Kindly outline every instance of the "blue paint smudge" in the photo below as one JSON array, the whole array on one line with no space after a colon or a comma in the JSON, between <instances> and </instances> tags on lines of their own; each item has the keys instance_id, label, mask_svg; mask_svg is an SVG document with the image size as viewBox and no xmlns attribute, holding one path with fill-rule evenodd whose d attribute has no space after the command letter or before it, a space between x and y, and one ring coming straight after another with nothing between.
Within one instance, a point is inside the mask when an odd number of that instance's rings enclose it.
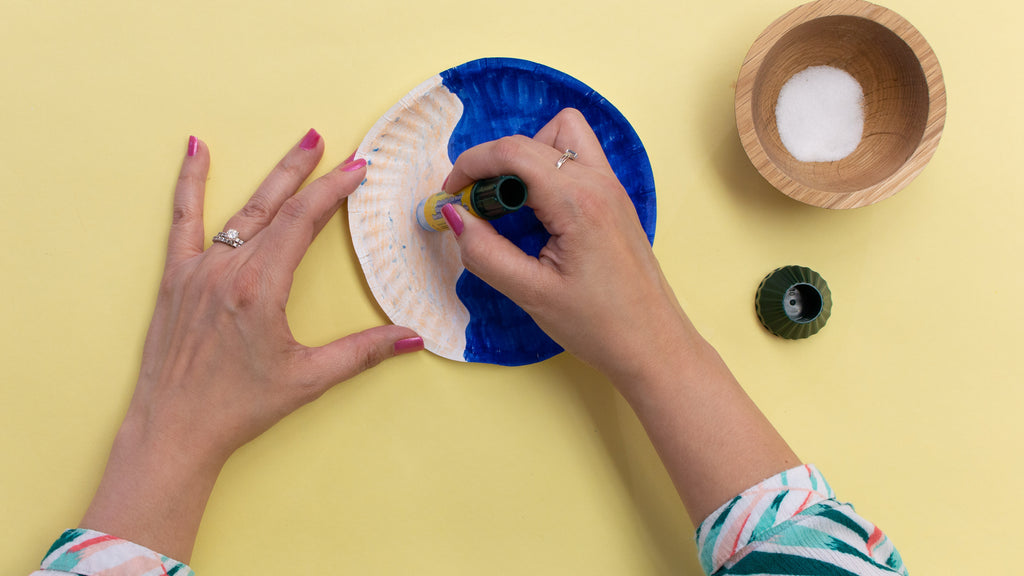
<instances>
[{"instance_id":1,"label":"blue paint smudge","mask_svg":"<svg viewBox=\"0 0 1024 576\"><path fill-rule=\"evenodd\" d=\"M464 112L448 144L449 159L453 162L465 150L480 143L515 134L533 136L563 108L572 107L581 111L594 130L614 171L631 198L650 242L654 240L656 217L656 197L652 170L645 149L634 129L620 112L598 93L579 81L554 69L524 60L501 58L489 58L472 61L441 73L442 82L463 104ZM471 314L466 332L465 360L512 366L538 362L560 353L563 349L547 336L519 306L466 270L456 283L457 294ZM528 254L537 256L550 237L531 209L525 208L493 222L496 229Z\"/></svg>"}]
</instances>

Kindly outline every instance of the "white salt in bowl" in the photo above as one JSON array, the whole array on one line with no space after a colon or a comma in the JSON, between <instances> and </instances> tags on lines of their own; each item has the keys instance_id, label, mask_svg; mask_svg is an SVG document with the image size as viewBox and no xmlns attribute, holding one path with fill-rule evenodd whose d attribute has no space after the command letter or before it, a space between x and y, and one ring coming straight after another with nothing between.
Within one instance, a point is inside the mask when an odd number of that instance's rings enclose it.
<instances>
[{"instance_id":1,"label":"white salt in bowl","mask_svg":"<svg viewBox=\"0 0 1024 576\"><path fill-rule=\"evenodd\" d=\"M939 61L924 38L910 23L891 10L860 0L820 0L797 7L774 22L754 41L741 68L736 89L735 106L738 131L744 150L760 174L782 193L807 204L834 209L858 208L888 198L907 185L923 170L937 148L944 126L946 106L945 88ZM822 66L845 71L857 81L863 91L863 130L853 150L840 159L828 161L801 161L783 143L776 114L780 93L788 80L810 68Z\"/></svg>"}]
</instances>

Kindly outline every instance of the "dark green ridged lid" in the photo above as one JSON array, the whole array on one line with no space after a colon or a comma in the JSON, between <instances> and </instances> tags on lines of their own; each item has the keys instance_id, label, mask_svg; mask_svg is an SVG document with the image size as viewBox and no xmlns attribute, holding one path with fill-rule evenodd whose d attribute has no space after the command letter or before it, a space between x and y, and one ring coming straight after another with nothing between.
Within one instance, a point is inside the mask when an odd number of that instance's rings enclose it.
<instances>
[{"instance_id":1,"label":"dark green ridged lid","mask_svg":"<svg viewBox=\"0 0 1024 576\"><path fill-rule=\"evenodd\" d=\"M474 185L470 198L473 210L482 218L486 220L492 220L519 209L525 205L527 197L527 187L521 179L513 175L505 175L477 181Z\"/></svg>"},{"instance_id":2,"label":"dark green ridged lid","mask_svg":"<svg viewBox=\"0 0 1024 576\"><path fill-rule=\"evenodd\" d=\"M755 309L762 324L773 334L786 339L799 339L806 338L820 331L826 324L831 314L832 298L830 290L824 279L817 273L809 268L798 266L785 266L775 270L764 279L758 288L755 300Z\"/></svg>"}]
</instances>

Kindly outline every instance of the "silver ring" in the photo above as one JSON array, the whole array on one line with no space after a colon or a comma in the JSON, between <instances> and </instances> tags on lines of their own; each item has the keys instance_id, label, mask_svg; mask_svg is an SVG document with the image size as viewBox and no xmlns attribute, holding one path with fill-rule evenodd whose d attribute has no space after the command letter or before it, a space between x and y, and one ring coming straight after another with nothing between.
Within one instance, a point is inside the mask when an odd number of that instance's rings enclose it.
<instances>
[{"instance_id":1,"label":"silver ring","mask_svg":"<svg viewBox=\"0 0 1024 576\"><path fill-rule=\"evenodd\" d=\"M556 163L556 169L558 169L568 160L575 160L578 158L578 154L574 151L570 149L566 149L563 154Z\"/></svg>"},{"instance_id":2,"label":"silver ring","mask_svg":"<svg viewBox=\"0 0 1024 576\"><path fill-rule=\"evenodd\" d=\"M229 229L219 233L212 238L213 242L218 242L226 244L233 248L237 248L243 245L245 241L239 238L237 230Z\"/></svg>"}]
</instances>

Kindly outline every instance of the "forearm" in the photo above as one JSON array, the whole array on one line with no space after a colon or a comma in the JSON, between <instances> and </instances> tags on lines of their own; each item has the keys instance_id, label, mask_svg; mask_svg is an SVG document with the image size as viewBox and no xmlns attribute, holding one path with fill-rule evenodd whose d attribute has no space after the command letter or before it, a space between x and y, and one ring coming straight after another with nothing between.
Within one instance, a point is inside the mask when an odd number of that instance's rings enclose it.
<instances>
[{"instance_id":1,"label":"forearm","mask_svg":"<svg viewBox=\"0 0 1024 576\"><path fill-rule=\"evenodd\" d=\"M656 342L671 343L668 350L657 350L643 373L629 377L613 376L613 381L638 416L663 462L694 524L698 524L718 507L744 490L764 479L798 464L799 460L783 439L743 390L714 348L699 335L682 315L680 322L672 327L672 334L664 334Z\"/></svg>"},{"instance_id":2,"label":"forearm","mask_svg":"<svg viewBox=\"0 0 1024 576\"><path fill-rule=\"evenodd\" d=\"M197 458L186 454L165 440L161 441L129 418L124 423L115 440L101 483L79 527L111 534L131 541L183 562L189 562L202 516L223 462L220 458Z\"/></svg>"}]
</instances>

